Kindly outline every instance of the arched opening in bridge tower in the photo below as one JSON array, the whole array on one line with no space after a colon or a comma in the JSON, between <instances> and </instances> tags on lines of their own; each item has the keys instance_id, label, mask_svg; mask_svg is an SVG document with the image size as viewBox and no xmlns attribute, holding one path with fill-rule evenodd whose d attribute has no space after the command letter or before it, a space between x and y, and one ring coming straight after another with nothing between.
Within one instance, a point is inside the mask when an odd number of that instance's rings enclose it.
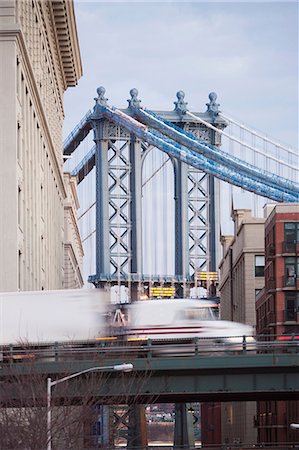
<instances>
[{"instance_id":1,"label":"arched opening in bridge tower","mask_svg":"<svg viewBox=\"0 0 299 450\"><path fill-rule=\"evenodd\" d=\"M142 168L142 224L143 234L142 238L143 258L143 273L152 276L157 275L162 278L165 275L174 275L174 233L175 229L174 220L174 179L173 166L169 157L164 153L155 148L151 148L145 155Z\"/></svg>"}]
</instances>

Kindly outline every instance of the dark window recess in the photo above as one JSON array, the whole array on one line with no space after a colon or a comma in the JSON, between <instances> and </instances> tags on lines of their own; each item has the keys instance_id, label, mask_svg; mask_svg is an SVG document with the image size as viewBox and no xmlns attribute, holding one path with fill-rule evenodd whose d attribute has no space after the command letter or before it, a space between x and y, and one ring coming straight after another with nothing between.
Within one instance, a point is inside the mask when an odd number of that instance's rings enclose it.
<instances>
[{"instance_id":1,"label":"dark window recess","mask_svg":"<svg viewBox=\"0 0 299 450\"><path fill-rule=\"evenodd\" d=\"M285 252L287 252L291 253L296 252L296 243L299 242L299 222L290 222L284 224L284 246Z\"/></svg>"},{"instance_id":2,"label":"dark window recess","mask_svg":"<svg viewBox=\"0 0 299 450\"><path fill-rule=\"evenodd\" d=\"M260 255L256 255L255 258L255 276L258 277L262 277L264 276L265 258L265 257Z\"/></svg>"},{"instance_id":3,"label":"dark window recess","mask_svg":"<svg viewBox=\"0 0 299 450\"><path fill-rule=\"evenodd\" d=\"M299 293L297 292L289 292L285 294L285 320L288 321L297 321L297 315L299 303Z\"/></svg>"},{"instance_id":4,"label":"dark window recess","mask_svg":"<svg viewBox=\"0 0 299 450\"><path fill-rule=\"evenodd\" d=\"M298 271L299 259L291 257L287 257L286 259L285 257L285 286L287 287L291 287L296 286L296 279L298 274L297 271Z\"/></svg>"}]
</instances>

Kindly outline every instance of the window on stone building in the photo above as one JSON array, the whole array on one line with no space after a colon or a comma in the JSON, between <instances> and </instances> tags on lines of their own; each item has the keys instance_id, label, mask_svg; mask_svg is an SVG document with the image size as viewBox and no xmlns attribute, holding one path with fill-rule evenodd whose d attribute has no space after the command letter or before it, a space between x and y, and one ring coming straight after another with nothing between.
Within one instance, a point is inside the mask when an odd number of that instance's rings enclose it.
<instances>
[{"instance_id":1,"label":"window on stone building","mask_svg":"<svg viewBox=\"0 0 299 450\"><path fill-rule=\"evenodd\" d=\"M264 276L265 258L263 255L256 255L255 258L255 276L258 277L262 277Z\"/></svg>"}]
</instances>

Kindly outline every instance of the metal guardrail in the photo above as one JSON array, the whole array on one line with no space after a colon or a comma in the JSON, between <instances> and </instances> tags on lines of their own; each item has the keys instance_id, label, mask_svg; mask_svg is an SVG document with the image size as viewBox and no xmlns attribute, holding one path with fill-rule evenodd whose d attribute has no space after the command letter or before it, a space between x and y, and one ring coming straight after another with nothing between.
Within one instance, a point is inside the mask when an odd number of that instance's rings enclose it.
<instances>
[{"instance_id":1,"label":"metal guardrail","mask_svg":"<svg viewBox=\"0 0 299 450\"><path fill-rule=\"evenodd\" d=\"M195 450L199 449L210 450L255 450L259 449L276 450L289 450L299 448L299 444L296 442L291 443L259 443L250 445L230 444L221 445L221 444L212 445L204 446L206 445L184 446L180 446L162 445L160 443L156 445L149 445L145 447L136 447L132 448L125 446L120 446L106 447L106 450L119 450L125 448L128 450L155 450L159 449L168 450ZM94 448L86 448L83 450L94 450Z\"/></svg>"},{"instance_id":2,"label":"metal guardrail","mask_svg":"<svg viewBox=\"0 0 299 450\"><path fill-rule=\"evenodd\" d=\"M270 353L275 354L289 352L295 353L299 352L299 340L294 336L289 338L283 336L277 336L275 340L262 340L256 341L251 339L248 343L249 337L243 336L233 337L233 341L225 341L225 337L213 338L199 338L180 340L161 340L153 341L149 340L145 341L140 340L122 341L115 338L109 338L101 340L87 341L73 341L45 343L30 345L30 343L21 343L17 345L9 345L0 347L0 360L4 363L31 362L35 360L57 361L77 359L86 359L95 357L100 355L106 357L135 357L146 358L172 356L186 356L184 357L218 355L224 357L228 355L250 353Z\"/></svg>"}]
</instances>

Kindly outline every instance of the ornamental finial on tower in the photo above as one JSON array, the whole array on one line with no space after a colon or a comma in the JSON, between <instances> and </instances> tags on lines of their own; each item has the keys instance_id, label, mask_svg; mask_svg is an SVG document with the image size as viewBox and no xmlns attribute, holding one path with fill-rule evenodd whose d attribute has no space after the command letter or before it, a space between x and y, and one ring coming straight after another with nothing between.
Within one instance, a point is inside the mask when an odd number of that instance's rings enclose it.
<instances>
[{"instance_id":1,"label":"ornamental finial on tower","mask_svg":"<svg viewBox=\"0 0 299 450\"><path fill-rule=\"evenodd\" d=\"M127 100L129 104L129 108L140 108L140 106L141 100L138 99L138 95L139 93L137 89L136 88L132 88L129 93L130 93L131 99Z\"/></svg>"},{"instance_id":2,"label":"ornamental finial on tower","mask_svg":"<svg viewBox=\"0 0 299 450\"><path fill-rule=\"evenodd\" d=\"M219 109L220 104L216 103L217 95L214 91L209 94L209 98L210 102L208 103L206 103L207 108L207 112L211 117L214 122L219 113L220 112Z\"/></svg>"},{"instance_id":3,"label":"ornamental finial on tower","mask_svg":"<svg viewBox=\"0 0 299 450\"><path fill-rule=\"evenodd\" d=\"M178 91L176 95L178 100L174 102L175 106L175 110L181 118L186 114L187 110L187 105L188 103L184 101L185 95L184 91L180 90L181 91Z\"/></svg>"},{"instance_id":4,"label":"ornamental finial on tower","mask_svg":"<svg viewBox=\"0 0 299 450\"><path fill-rule=\"evenodd\" d=\"M96 105L104 106L108 106L107 105L108 98L105 98L105 94L106 90L103 86L101 86L97 88L97 91L98 97L93 99L96 101Z\"/></svg>"}]
</instances>

